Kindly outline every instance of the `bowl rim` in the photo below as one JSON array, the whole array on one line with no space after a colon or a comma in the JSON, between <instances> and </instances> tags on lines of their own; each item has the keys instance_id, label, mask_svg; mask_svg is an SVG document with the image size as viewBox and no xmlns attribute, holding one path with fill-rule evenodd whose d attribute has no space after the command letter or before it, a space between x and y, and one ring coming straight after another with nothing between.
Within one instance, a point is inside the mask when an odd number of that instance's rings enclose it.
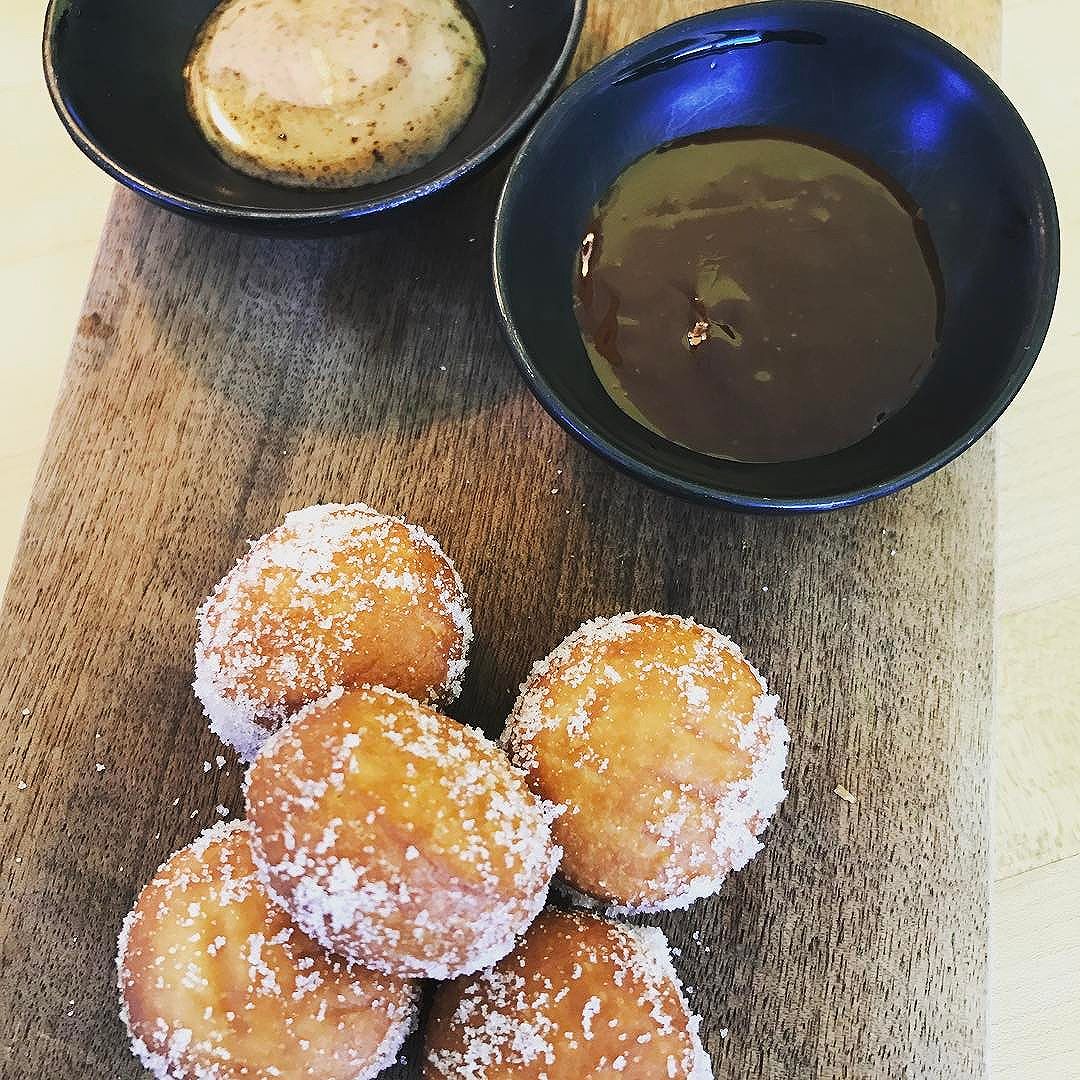
<instances>
[{"instance_id":1,"label":"bowl rim","mask_svg":"<svg viewBox=\"0 0 1080 1080\"><path fill-rule=\"evenodd\" d=\"M492 141L424 183L414 185L392 195L362 199L344 206L296 210L269 209L253 206L234 206L181 195L153 183L127 168L111 156L81 127L64 99L54 55L54 32L61 6L70 5L71 0L49 0L45 15L42 43L42 63L50 99L70 138L85 155L112 178L137 193L167 208L196 216L211 222L241 222L265 225L309 225L330 224L364 217L411 203L443 189L476 170L506 147L531 122L561 80L576 50L586 14L587 0L574 0L566 38L554 65L537 91Z\"/></svg>"},{"instance_id":2,"label":"bowl rim","mask_svg":"<svg viewBox=\"0 0 1080 1080\"><path fill-rule=\"evenodd\" d=\"M847 0L758 0L696 15L662 26L611 54L582 75L555 98L519 147L504 182L496 209L492 247L492 275L500 323L517 366L533 394L556 421L584 445L626 473L655 488L691 500L742 511L769 513L817 512L855 506L907 488L958 458L989 430L1013 400L1031 372L1046 337L1056 301L1060 271L1060 226L1054 190L1040 151L1022 116L996 81L973 60L942 37L902 17ZM531 358L513 320L504 267L508 206L535 151L536 143L550 124L607 84L609 74L643 59L661 36L707 25L718 17L726 20L766 9L788 10L794 17L833 9L845 17L887 23L913 34L925 46L997 100L1011 115L1030 150L1044 207L1045 258L1042 270L1044 285L1032 314L1031 330L1001 392L966 430L929 460L885 480L829 495L773 498L701 483L658 468L618 447L595 430L586 418L566 406Z\"/></svg>"}]
</instances>

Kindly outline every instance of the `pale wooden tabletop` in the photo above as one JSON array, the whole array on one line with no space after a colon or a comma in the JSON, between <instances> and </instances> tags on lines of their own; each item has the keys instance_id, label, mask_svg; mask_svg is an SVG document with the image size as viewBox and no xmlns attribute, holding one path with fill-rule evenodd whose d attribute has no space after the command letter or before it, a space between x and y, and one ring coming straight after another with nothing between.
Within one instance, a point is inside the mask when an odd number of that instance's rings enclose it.
<instances>
[{"instance_id":1,"label":"pale wooden tabletop","mask_svg":"<svg viewBox=\"0 0 1080 1080\"><path fill-rule=\"evenodd\" d=\"M1080 27L1080 6L1073 0L1005 0L1003 81L1043 147L1058 194L1064 237L1062 289L1052 333L1032 378L997 430L1000 521L997 588L998 699L996 859L991 1036L994 1076L1000 1080L1080 1079L1080 749L1080 666L1073 659L1080 637L1080 447L1072 437L1080 404L1080 367L1072 362L1080 334L1080 272L1074 272L1073 228L1080 226L1080 155L1073 135L1080 106L1080 83L1071 49ZM0 175L6 230L0 254L0 293L8 336L0 364L0 582L6 578L101 227L110 185L67 141L46 100L38 60L42 4L33 0L7 0L0 15L0 109L8 142L24 167Z\"/></svg>"}]
</instances>

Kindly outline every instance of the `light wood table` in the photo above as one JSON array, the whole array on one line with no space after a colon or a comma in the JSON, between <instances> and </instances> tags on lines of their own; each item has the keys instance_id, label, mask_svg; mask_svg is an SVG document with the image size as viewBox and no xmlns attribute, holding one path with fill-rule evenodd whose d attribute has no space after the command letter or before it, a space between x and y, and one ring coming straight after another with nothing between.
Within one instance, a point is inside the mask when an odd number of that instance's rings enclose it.
<instances>
[{"instance_id":1,"label":"light wood table","mask_svg":"<svg viewBox=\"0 0 1080 1080\"><path fill-rule=\"evenodd\" d=\"M1080 450L1072 437L1080 404L1080 368L1073 360L1080 336L1080 273L1074 273L1073 230L1080 226L1080 156L1073 134L1080 107L1080 84L1070 46L1080 29L1080 7L1071 0L1005 0L1004 81L1043 148L1058 192L1065 242L1061 296L1051 337L1030 382L997 430L999 459L998 662L997 885L994 898L992 1060L998 1080L1067 1080L1080 1077L1080 667L1073 655L1080 642ZM7 575L111 187L70 145L51 113L39 73L38 46L42 9L30 0L7 0L0 17L0 117L24 168L0 176L7 231L0 255L0 296L8 339L0 361L5 392L0 398L0 581Z\"/></svg>"},{"instance_id":2,"label":"light wood table","mask_svg":"<svg viewBox=\"0 0 1080 1080\"><path fill-rule=\"evenodd\" d=\"M1075 655L1080 639L1080 445L1076 438L1080 400L1080 279L1077 264L1080 217L1080 152L1074 135L1080 104L1080 80L1071 43L1080 31L1080 6L1073 0L1005 0L1004 82L1040 143L1057 191L1063 237L1063 272L1053 328L1031 379L998 428L999 536L997 579L998 733L997 746L996 883L993 914L992 1040L995 1075L1001 1080L1076 1080L1080 1075L1080 668Z\"/></svg>"}]
</instances>

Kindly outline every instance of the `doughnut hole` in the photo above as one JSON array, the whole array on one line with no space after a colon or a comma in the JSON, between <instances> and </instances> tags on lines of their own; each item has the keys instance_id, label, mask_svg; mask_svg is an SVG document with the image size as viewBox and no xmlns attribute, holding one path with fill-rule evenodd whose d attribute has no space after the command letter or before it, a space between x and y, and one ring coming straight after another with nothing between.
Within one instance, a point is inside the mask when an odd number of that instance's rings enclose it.
<instances>
[{"instance_id":1,"label":"doughnut hole","mask_svg":"<svg viewBox=\"0 0 1080 1080\"><path fill-rule=\"evenodd\" d=\"M415 1020L418 991L414 983L351 965L330 955L293 925L268 898L257 879L250 849L250 827L244 822L217 825L168 860L141 893L121 932L117 968L122 1014L136 1055L155 1075L180 1080L215 1080L274 1075L330 1080L344 1076L367 1080L392 1061Z\"/></svg>"},{"instance_id":2,"label":"doughnut hole","mask_svg":"<svg viewBox=\"0 0 1080 1080\"><path fill-rule=\"evenodd\" d=\"M383 687L351 691L336 691L301 712L263 747L249 772L247 804L255 835L255 856L269 891L304 930L329 949L375 969L401 975L447 978L485 966L507 953L542 906L559 854L550 837L551 808L535 797L501 751L478 732Z\"/></svg>"},{"instance_id":3,"label":"doughnut hole","mask_svg":"<svg viewBox=\"0 0 1080 1080\"><path fill-rule=\"evenodd\" d=\"M200 607L195 686L214 731L249 761L268 734L299 709L336 686L384 685L428 703L446 704L458 695L472 634L468 602L458 572L435 540L421 528L358 505L315 506L288 514L282 525L255 543Z\"/></svg>"},{"instance_id":4,"label":"doughnut hole","mask_svg":"<svg viewBox=\"0 0 1080 1080\"><path fill-rule=\"evenodd\" d=\"M743 867L762 846L757 837L784 796L782 774L786 758L787 732L765 683L735 645L717 631L682 618L647 613L622 615L585 624L533 669L510 716L502 740L512 760L522 768L537 795L567 808L554 825L555 838L565 851L560 873L574 891L614 909L636 912L683 907L717 890L728 872Z\"/></svg>"},{"instance_id":5,"label":"doughnut hole","mask_svg":"<svg viewBox=\"0 0 1080 1080\"><path fill-rule=\"evenodd\" d=\"M698 1034L699 1021L688 1009L662 930L614 923L588 914L548 910L537 919L514 952L486 971L441 985L436 991L426 1030L425 1080L561 1080L617 1076L624 1080L657 1080L661 1078L712 1080L712 1071Z\"/></svg>"}]
</instances>

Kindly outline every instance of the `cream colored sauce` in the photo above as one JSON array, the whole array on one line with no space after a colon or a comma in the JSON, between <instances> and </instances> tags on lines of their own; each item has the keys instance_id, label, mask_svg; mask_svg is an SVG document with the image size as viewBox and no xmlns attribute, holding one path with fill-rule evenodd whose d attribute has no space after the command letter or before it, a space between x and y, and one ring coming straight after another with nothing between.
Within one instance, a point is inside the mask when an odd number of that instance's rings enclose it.
<instances>
[{"instance_id":1,"label":"cream colored sauce","mask_svg":"<svg viewBox=\"0 0 1080 1080\"><path fill-rule=\"evenodd\" d=\"M205 138L227 162L246 173L289 186L341 188L383 180L413 170L436 156L462 127L476 103L486 62L478 32L454 0L226 0L201 28L185 69L189 107Z\"/></svg>"}]
</instances>

